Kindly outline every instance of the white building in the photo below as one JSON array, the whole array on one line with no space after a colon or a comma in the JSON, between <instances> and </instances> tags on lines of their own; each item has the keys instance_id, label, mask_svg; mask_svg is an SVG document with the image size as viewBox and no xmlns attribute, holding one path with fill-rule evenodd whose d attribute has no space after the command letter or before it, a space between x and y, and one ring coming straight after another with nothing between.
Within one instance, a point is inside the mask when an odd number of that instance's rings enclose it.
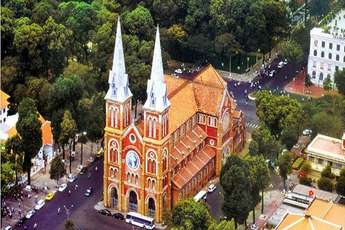
<instances>
[{"instance_id":1,"label":"white building","mask_svg":"<svg viewBox=\"0 0 345 230\"><path fill-rule=\"evenodd\" d=\"M315 170L320 172L328 165L330 165L334 174L339 175L341 169L345 167L345 132L340 140L339 139L319 134L318 134L308 146L305 151L307 154L307 158L311 163L311 167Z\"/></svg>"},{"instance_id":2,"label":"white building","mask_svg":"<svg viewBox=\"0 0 345 230\"><path fill-rule=\"evenodd\" d=\"M310 32L310 49L308 61L308 73L311 77L311 81L316 85L323 86L323 81L327 78L328 74L333 82L334 80L334 73L338 70L342 70L345 66L345 10L341 10L335 17L326 27L322 28L313 28Z\"/></svg>"}]
</instances>

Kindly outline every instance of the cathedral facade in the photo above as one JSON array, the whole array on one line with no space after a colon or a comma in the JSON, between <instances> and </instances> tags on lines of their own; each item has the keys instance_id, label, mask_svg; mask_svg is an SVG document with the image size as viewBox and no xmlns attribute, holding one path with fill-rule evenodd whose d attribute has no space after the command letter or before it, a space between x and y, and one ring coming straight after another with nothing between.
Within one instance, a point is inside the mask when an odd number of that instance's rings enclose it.
<instances>
[{"instance_id":1,"label":"cathedral facade","mask_svg":"<svg viewBox=\"0 0 345 230\"><path fill-rule=\"evenodd\" d=\"M109 89L105 97L106 103L106 123L104 139L105 150L104 154L103 201L105 207L123 212L134 211L153 218L158 222L162 222L163 210L169 210L181 199L193 196L213 177L219 176L222 164L228 154L238 152L244 147L245 139L245 126L243 113L237 109L234 100L229 94L226 83L211 65L205 67L188 77L164 75L159 31L157 27L151 74L147 84L147 99L143 107L143 112L140 119L134 119L132 112L132 94L130 90L125 65L120 26L118 21L112 68L109 73Z\"/></svg>"}]
</instances>

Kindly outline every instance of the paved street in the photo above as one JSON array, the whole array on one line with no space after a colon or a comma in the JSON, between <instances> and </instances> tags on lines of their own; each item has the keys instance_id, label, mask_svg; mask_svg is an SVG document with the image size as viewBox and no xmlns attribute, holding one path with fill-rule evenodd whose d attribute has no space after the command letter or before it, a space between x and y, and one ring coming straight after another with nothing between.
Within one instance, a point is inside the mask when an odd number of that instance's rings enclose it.
<instances>
[{"instance_id":1,"label":"paved street","mask_svg":"<svg viewBox=\"0 0 345 230\"><path fill-rule=\"evenodd\" d=\"M87 173L79 176L77 180L72 183L68 183L68 186L64 192L57 192L53 200L47 202L45 206L40 210L29 220L23 225L32 230L35 223L39 224L36 229L40 229L44 230L51 229L63 229L65 221L67 217L66 209L64 208L64 204L69 211L72 221L76 224L79 229L133 229L131 226L122 221L115 220L111 217L102 216L95 211L94 206L100 199L102 192L102 181L103 167L102 158L93 163L89 170L91 173L91 178L87 178ZM89 198L84 196L85 191L90 186L94 189L92 194ZM58 216L57 212L58 208L61 208L61 212ZM79 184L77 190L75 190L75 184ZM25 227L15 228L16 229L23 229ZM71 190L71 195L69 195L69 190ZM95 167L99 168L96 172Z\"/></svg>"}]
</instances>

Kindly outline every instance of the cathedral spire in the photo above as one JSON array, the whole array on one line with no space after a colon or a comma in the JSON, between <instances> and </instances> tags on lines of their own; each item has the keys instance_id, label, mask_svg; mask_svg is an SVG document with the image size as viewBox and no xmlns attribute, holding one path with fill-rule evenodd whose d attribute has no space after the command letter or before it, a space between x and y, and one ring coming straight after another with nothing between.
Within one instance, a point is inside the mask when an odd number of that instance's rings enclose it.
<instances>
[{"instance_id":1,"label":"cathedral spire","mask_svg":"<svg viewBox=\"0 0 345 230\"><path fill-rule=\"evenodd\" d=\"M165 109L169 107L170 103L167 97L167 88L164 79L163 65L162 58L160 40L159 28L157 25L157 29L155 41L153 58L150 78L147 84L147 99L143 108L153 110L160 112L164 111Z\"/></svg>"},{"instance_id":2,"label":"cathedral spire","mask_svg":"<svg viewBox=\"0 0 345 230\"><path fill-rule=\"evenodd\" d=\"M104 99L108 99L121 102L125 101L128 97L133 96L128 86L128 76L126 73L124 55L122 41L121 29L120 18L118 18L116 35L114 51L113 58L113 63L112 68L109 72L109 77L108 81L109 87L108 91Z\"/></svg>"}]
</instances>

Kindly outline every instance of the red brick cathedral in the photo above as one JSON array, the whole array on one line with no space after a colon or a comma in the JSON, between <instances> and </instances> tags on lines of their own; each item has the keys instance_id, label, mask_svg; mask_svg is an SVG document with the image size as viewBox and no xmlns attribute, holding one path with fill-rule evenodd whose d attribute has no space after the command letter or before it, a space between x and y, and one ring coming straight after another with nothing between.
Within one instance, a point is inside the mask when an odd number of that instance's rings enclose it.
<instances>
[{"instance_id":1,"label":"red brick cathedral","mask_svg":"<svg viewBox=\"0 0 345 230\"><path fill-rule=\"evenodd\" d=\"M228 154L240 151L244 147L245 137L244 118L242 112L236 109L236 104L227 90L227 84L210 65L202 69L197 73L187 78L168 75L164 75L163 69L159 31L157 27L151 75L147 83L147 99L143 107L143 117L135 121L132 112L132 94L129 87L124 58L120 25L118 21L112 69L109 74L109 89L105 97L106 105L105 147L104 164L104 205L109 208L123 212L135 211L147 216L153 216L158 223L162 221L163 210L169 210L178 200L195 195L212 178L220 174L221 166Z\"/></svg>"}]
</instances>

